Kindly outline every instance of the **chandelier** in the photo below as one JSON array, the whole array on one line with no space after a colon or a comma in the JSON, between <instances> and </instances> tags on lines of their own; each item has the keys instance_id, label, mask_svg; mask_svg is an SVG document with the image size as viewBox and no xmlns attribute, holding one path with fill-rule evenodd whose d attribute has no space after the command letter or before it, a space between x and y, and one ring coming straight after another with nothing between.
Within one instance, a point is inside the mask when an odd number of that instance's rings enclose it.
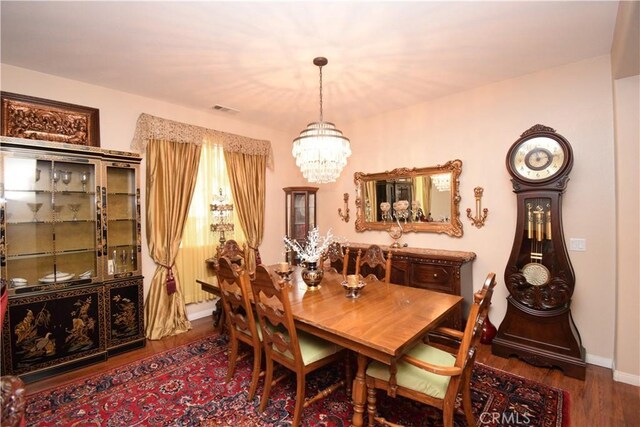
<instances>
[{"instance_id":1,"label":"chandelier","mask_svg":"<svg viewBox=\"0 0 640 427\"><path fill-rule=\"evenodd\" d=\"M336 128L334 124L323 120L322 77L322 67L329 63L325 57L318 57L313 60L314 65L319 66L320 84L320 120L309 124L293 142L293 148L292 153L296 160L296 164L300 169L303 175L311 183L326 183L336 181L341 172L346 165L347 159L351 154L349 139L343 136L341 131Z\"/></svg>"},{"instance_id":2,"label":"chandelier","mask_svg":"<svg viewBox=\"0 0 640 427\"><path fill-rule=\"evenodd\" d=\"M444 174L436 174L431 177L433 183L437 189L441 192L450 191L451 185L451 176L448 172Z\"/></svg>"}]
</instances>

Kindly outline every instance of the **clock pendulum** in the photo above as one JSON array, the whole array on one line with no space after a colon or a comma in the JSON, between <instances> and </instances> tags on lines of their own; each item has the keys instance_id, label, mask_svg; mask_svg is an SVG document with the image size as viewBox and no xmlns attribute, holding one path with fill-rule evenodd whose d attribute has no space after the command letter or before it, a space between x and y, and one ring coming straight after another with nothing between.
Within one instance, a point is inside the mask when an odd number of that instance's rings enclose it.
<instances>
[{"instance_id":1,"label":"clock pendulum","mask_svg":"<svg viewBox=\"0 0 640 427\"><path fill-rule=\"evenodd\" d=\"M517 220L515 237L510 257L505 270L505 283L509 292L507 299L507 311L492 345L492 353L503 357L516 356L534 365L560 368L569 376L585 379L585 350L582 346L580 336L571 316L570 304L575 285L575 276L569 259L562 229L561 197L566 189L573 162L572 150L567 140L552 129L541 125L536 125L522 134L509 150L506 160L507 169L512 177L513 189L517 196Z\"/></svg>"}]
</instances>

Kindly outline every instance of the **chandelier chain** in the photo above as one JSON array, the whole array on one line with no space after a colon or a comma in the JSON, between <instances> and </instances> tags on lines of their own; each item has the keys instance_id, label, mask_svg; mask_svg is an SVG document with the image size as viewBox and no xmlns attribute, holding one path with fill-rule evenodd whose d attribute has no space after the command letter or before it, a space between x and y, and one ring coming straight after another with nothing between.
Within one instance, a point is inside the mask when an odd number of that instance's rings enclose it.
<instances>
[{"instance_id":1,"label":"chandelier chain","mask_svg":"<svg viewBox=\"0 0 640 427\"><path fill-rule=\"evenodd\" d=\"M319 66L319 85L320 105L320 122L323 122L323 87L322 70L322 66Z\"/></svg>"},{"instance_id":2,"label":"chandelier chain","mask_svg":"<svg viewBox=\"0 0 640 427\"><path fill-rule=\"evenodd\" d=\"M323 112L323 82L322 67L328 63L327 59L323 57L316 57L313 62L319 69L319 87L320 121L311 123L294 139L292 153L296 160L296 164L300 169L303 175L311 183L324 183L335 182L346 165L347 159L351 154L350 142L333 123L324 122Z\"/></svg>"}]
</instances>

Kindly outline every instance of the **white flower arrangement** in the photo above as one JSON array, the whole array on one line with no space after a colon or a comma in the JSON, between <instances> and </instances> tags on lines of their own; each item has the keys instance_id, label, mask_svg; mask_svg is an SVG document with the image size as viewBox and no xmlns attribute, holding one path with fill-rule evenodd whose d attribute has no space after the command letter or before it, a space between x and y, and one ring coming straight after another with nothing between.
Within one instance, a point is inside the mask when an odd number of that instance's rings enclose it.
<instances>
[{"instance_id":1,"label":"white flower arrangement","mask_svg":"<svg viewBox=\"0 0 640 427\"><path fill-rule=\"evenodd\" d=\"M318 262L323 252L325 252L332 242L336 240L329 228L325 237L320 236L318 228L314 226L308 233L307 242L304 248L297 241L290 239L285 235L283 239L286 246L297 253L302 260L308 262Z\"/></svg>"}]
</instances>

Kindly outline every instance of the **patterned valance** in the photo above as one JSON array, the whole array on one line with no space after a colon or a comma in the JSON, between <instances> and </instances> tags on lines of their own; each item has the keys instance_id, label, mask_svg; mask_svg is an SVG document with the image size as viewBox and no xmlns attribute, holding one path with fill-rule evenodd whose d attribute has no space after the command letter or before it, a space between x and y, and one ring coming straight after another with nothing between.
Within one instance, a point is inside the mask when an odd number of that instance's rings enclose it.
<instances>
[{"instance_id":1,"label":"patterned valance","mask_svg":"<svg viewBox=\"0 0 640 427\"><path fill-rule=\"evenodd\" d=\"M131 148L141 153L145 151L148 141L154 139L185 143L201 144L207 140L222 144L225 151L245 153L245 154L262 155L267 157L267 166L273 170L273 155L270 141L251 138L170 120L142 113L138 119L134 136L131 143Z\"/></svg>"}]
</instances>

